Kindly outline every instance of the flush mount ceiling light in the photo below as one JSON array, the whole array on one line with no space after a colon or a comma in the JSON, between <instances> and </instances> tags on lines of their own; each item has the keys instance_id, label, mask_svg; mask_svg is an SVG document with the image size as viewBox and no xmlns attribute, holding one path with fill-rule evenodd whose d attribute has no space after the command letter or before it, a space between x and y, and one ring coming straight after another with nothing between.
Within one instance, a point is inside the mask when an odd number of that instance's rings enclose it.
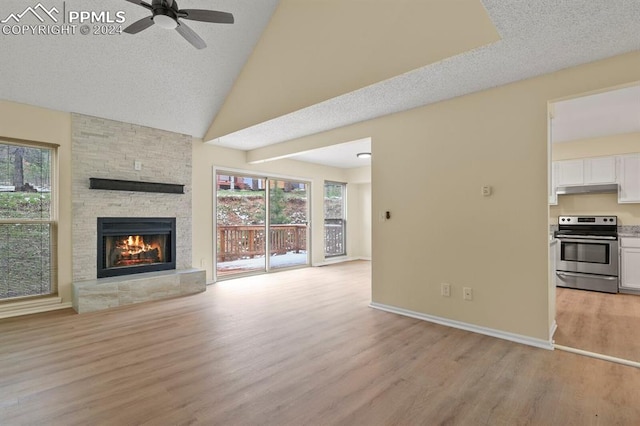
<instances>
[{"instance_id":1,"label":"flush mount ceiling light","mask_svg":"<svg viewBox=\"0 0 640 426\"><path fill-rule=\"evenodd\" d=\"M371 157L371 153L369 152L361 152L356 155L358 159L359 158L369 158Z\"/></svg>"}]
</instances>

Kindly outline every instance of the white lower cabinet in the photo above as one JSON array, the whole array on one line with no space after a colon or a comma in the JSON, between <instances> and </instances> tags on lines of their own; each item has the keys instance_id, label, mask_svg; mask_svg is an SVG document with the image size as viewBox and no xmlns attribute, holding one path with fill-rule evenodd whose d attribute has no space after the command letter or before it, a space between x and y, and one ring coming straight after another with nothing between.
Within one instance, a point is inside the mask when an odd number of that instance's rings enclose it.
<instances>
[{"instance_id":1,"label":"white lower cabinet","mask_svg":"<svg viewBox=\"0 0 640 426\"><path fill-rule=\"evenodd\" d=\"M627 290L640 291L640 238L628 238L624 237L621 238L620 271L620 290Z\"/></svg>"}]
</instances>

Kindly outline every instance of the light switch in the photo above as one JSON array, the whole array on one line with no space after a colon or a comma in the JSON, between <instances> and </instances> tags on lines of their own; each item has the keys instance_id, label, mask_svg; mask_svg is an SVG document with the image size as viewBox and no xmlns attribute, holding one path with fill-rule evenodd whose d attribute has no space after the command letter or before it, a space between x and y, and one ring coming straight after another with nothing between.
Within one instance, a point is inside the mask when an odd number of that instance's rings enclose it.
<instances>
[{"instance_id":1,"label":"light switch","mask_svg":"<svg viewBox=\"0 0 640 426\"><path fill-rule=\"evenodd\" d=\"M139 160L135 160L134 163L134 170L139 171L142 169L142 162Z\"/></svg>"}]
</instances>

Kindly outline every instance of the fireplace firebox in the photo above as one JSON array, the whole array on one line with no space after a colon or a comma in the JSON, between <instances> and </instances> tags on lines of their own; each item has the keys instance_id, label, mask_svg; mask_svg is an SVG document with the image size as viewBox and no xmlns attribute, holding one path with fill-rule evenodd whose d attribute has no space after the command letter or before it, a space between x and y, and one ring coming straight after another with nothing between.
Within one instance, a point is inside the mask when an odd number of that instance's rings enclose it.
<instances>
[{"instance_id":1,"label":"fireplace firebox","mask_svg":"<svg viewBox=\"0 0 640 426\"><path fill-rule=\"evenodd\" d=\"M112 218L98 218L97 225L97 277L99 278L173 269L176 267L175 255L176 239L176 218Z\"/></svg>"}]
</instances>

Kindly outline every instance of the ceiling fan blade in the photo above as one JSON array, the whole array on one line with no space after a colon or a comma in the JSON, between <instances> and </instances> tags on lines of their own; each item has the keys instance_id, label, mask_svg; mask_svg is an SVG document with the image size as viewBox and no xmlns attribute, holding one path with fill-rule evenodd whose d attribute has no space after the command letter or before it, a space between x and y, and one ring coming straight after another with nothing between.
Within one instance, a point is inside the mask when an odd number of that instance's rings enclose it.
<instances>
[{"instance_id":1,"label":"ceiling fan blade","mask_svg":"<svg viewBox=\"0 0 640 426\"><path fill-rule=\"evenodd\" d=\"M234 24L234 18L231 13L218 11L197 9L182 9L184 10L179 10L178 15L181 18L185 19L206 22L217 23Z\"/></svg>"},{"instance_id":2,"label":"ceiling fan blade","mask_svg":"<svg viewBox=\"0 0 640 426\"><path fill-rule=\"evenodd\" d=\"M149 4L141 0L125 0L127 1L141 6L149 10L153 10L152 6Z\"/></svg>"},{"instance_id":3,"label":"ceiling fan blade","mask_svg":"<svg viewBox=\"0 0 640 426\"><path fill-rule=\"evenodd\" d=\"M180 24L176 27L176 31L195 47L198 49L202 49L206 47L206 44L202 38L195 33L192 29L182 22L178 21Z\"/></svg>"},{"instance_id":4,"label":"ceiling fan blade","mask_svg":"<svg viewBox=\"0 0 640 426\"><path fill-rule=\"evenodd\" d=\"M154 23L153 18L150 16L139 20L128 26L123 31L130 34L135 34L153 25Z\"/></svg>"}]
</instances>

